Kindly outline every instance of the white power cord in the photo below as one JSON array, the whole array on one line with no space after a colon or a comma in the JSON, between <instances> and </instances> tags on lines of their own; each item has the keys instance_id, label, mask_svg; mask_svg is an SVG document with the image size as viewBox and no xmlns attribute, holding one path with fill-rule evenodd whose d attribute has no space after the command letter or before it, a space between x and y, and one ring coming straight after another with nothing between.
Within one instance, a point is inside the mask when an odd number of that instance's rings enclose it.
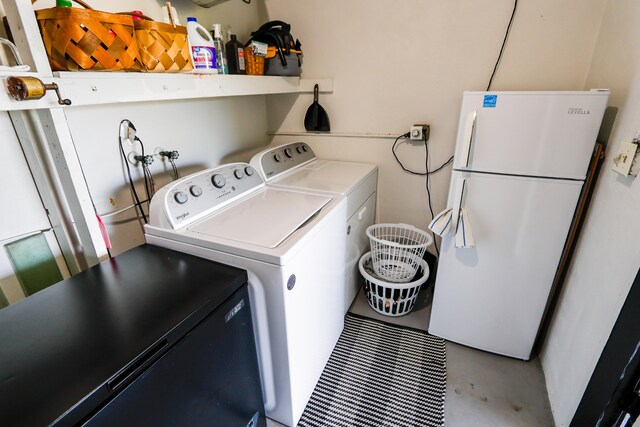
<instances>
[{"instance_id":1,"label":"white power cord","mask_svg":"<svg viewBox=\"0 0 640 427\"><path fill-rule=\"evenodd\" d=\"M0 38L0 44L8 46L14 58L16 65L14 66L8 66L0 65L0 71L30 71L30 66L24 64L18 51L16 46L8 39Z\"/></svg>"}]
</instances>

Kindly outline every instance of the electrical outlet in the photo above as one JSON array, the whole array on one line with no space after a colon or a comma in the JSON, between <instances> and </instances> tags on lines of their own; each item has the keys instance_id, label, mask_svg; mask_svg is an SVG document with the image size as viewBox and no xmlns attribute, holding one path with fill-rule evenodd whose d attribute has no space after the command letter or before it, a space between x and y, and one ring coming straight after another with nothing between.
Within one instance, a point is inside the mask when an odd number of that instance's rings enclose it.
<instances>
[{"instance_id":1,"label":"electrical outlet","mask_svg":"<svg viewBox=\"0 0 640 427\"><path fill-rule=\"evenodd\" d=\"M135 127L128 121L123 121L120 126L120 130L119 134L121 139L127 141L129 145L133 145L135 141L136 131Z\"/></svg>"},{"instance_id":2,"label":"electrical outlet","mask_svg":"<svg viewBox=\"0 0 640 427\"><path fill-rule=\"evenodd\" d=\"M420 141L424 141L428 140L429 132L429 125L423 124L414 124L410 130L410 140Z\"/></svg>"},{"instance_id":3,"label":"electrical outlet","mask_svg":"<svg viewBox=\"0 0 640 427\"><path fill-rule=\"evenodd\" d=\"M128 140L128 124L125 122L124 122L120 124L119 135L120 139L123 140Z\"/></svg>"},{"instance_id":4,"label":"electrical outlet","mask_svg":"<svg viewBox=\"0 0 640 427\"><path fill-rule=\"evenodd\" d=\"M638 144L634 141L622 141L620 147L618 154L613 158L613 170L618 173L624 176L627 176L631 174L632 167L635 162L635 159L638 148Z\"/></svg>"}]
</instances>

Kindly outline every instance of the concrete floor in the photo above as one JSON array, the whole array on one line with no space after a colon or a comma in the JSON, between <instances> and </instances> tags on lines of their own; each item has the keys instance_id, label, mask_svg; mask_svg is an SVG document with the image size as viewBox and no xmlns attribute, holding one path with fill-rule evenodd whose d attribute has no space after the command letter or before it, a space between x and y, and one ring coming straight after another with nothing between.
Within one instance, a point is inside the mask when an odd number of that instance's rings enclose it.
<instances>
[{"instance_id":1,"label":"concrete floor","mask_svg":"<svg viewBox=\"0 0 640 427\"><path fill-rule=\"evenodd\" d=\"M545 381L540 362L537 358L527 362L493 354L446 341L447 386L445 400L445 425L453 427L497 426L522 427L549 427L554 426L546 390ZM416 305L409 315L394 318L381 315L371 309L362 290L349 310L354 313L388 322L420 329L427 330L431 309L431 300L432 294L429 290L420 292Z\"/></svg>"},{"instance_id":2,"label":"concrete floor","mask_svg":"<svg viewBox=\"0 0 640 427\"><path fill-rule=\"evenodd\" d=\"M554 424L547 395L544 377L540 363L537 358L527 362L493 354L446 341L447 386L445 400L445 427L552 427ZM370 308L362 289L349 310L353 313L388 322L423 330L427 330L430 315L432 294L429 290L420 292L418 300L412 312L407 315L399 317L389 317L381 315ZM279 423L268 420L267 427L281 427Z\"/></svg>"}]
</instances>

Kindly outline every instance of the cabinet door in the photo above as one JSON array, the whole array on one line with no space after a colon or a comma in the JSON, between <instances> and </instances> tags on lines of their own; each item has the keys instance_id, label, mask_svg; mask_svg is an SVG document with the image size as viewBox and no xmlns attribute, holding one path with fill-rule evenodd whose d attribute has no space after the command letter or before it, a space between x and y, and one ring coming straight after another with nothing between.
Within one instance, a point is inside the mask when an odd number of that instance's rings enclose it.
<instances>
[{"instance_id":1,"label":"cabinet door","mask_svg":"<svg viewBox=\"0 0 640 427\"><path fill-rule=\"evenodd\" d=\"M245 426L266 427L248 292L245 285L172 347L95 415L83 425L89 427L136 426Z\"/></svg>"}]
</instances>

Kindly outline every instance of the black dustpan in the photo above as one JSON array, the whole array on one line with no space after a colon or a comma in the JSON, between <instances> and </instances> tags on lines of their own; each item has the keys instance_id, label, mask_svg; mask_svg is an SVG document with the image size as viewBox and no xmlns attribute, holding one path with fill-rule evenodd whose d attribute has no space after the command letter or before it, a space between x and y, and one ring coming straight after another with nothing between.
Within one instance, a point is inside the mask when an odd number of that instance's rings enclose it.
<instances>
[{"instance_id":1,"label":"black dustpan","mask_svg":"<svg viewBox=\"0 0 640 427\"><path fill-rule=\"evenodd\" d=\"M318 84L315 84L314 89L314 102L307 110L304 121L305 129L311 132L330 132L330 123L329 118L325 110L318 102L319 89Z\"/></svg>"}]
</instances>

